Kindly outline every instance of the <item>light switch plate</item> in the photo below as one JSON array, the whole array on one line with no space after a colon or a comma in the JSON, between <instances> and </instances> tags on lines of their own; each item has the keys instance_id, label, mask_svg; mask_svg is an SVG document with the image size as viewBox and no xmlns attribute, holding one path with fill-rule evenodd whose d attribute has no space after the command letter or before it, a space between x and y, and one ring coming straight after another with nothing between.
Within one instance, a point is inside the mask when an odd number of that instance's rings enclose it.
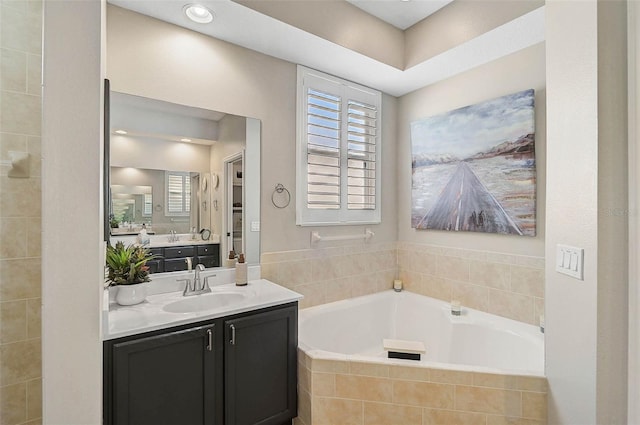
<instances>
[{"instance_id":1,"label":"light switch plate","mask_svg":"<svg viewBox=\"0 0 640 425\"><path fill-rule=\"evenodd\" d=\"M584 280L583 272L584 250L585 249L571 246L558 244L556 251L556 271L580 280Z\"/></svg>"}]
</instances>

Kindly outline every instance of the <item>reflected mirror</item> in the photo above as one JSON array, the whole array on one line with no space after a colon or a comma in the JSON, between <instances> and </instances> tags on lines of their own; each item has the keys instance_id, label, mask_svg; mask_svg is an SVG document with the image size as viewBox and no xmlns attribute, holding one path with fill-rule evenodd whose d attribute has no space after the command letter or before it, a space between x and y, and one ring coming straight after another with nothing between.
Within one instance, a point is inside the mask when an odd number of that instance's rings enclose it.
<instances>
[{"instance_id":1,"label":"reflected mirror","mask_svg":"<svg viewBox=\"0 0 640 425\"><path fill-rule=\"evenodd\" d=\"M129 243L142 240L140 232L146 233L151 249L164 259L152 265L155 272L184 270L199 263L211 268L221 265L231 249L237 254L244 252L248 263L259 263L260 120L166 102L112 91L110 95L110 148L109 153L110 185L109 226L111 243L120 240ZM232 172L228 170L230 158L241 158L240 162ZM167 252L182 252L185 257L169 258Z\"/></svg>"}]
</instances>

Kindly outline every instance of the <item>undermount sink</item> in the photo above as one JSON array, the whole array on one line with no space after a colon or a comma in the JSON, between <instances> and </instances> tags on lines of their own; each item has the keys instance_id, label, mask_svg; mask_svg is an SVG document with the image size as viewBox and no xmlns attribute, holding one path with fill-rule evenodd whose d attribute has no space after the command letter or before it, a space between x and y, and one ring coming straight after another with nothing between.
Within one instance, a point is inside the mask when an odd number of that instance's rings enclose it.
<instances>
[{"instance_id":1,"label":"undermount sink","mask_svg":"<svg viewBox=\"0 0 640 425\"><path fill-rule=\"evenodd\" d=\"M163 308L164 311L172 313L188 313L212 310L222 307L228 307L241 302L249 296L249 292L214 292L206 294L200 295L187 298L167 304Z\"/></svg>"}]
</instances>

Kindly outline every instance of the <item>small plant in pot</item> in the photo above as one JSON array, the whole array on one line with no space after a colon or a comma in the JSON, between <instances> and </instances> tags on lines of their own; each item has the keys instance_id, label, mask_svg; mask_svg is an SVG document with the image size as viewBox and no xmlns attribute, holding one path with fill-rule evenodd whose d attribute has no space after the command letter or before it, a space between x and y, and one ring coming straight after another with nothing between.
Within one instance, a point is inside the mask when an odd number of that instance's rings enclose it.
<instances>
[{"instance_id":1,"label":"small plant in pot","mask_svg":"<svg viewBox=\"0 0 640 425\"><path fill-rule=\"evenodd\" d=\"M156 256L150 254L147 248L141 246L131 245L125 246L123 242L119 241L113 246L108 244L106 255L106 263L108 271L107 282L110 286L118 286L118 291L116 295L116 301L122 305L132 305L140 303L146 299L147 289L145 283L150 281L149 274L149 267L145 264Z\"/></svg>"}]
</instances>

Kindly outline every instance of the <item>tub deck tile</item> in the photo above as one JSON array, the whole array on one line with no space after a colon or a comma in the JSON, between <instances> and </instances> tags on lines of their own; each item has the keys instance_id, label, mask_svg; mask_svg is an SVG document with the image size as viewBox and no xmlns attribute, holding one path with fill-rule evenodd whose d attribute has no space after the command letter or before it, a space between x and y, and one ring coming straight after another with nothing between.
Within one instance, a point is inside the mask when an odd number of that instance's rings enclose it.
<instances>
[{"instance_id":1,"label":"tub deck tile","mask_svg":"<svg viewBox=\"0 0 640 425\"><path fill-rule=\"evenodd\" d=\"M425 409L423 411L423 425L486 425L486 414L434 409Z\"/></svg>"},{"instance_id":2,"label":"tub deck tile","mask_svg":"<svg viewBox=\"0 0 640 425\"><path fill-rule=\"evenodd\" d=\"M460 410L474 412L505 415L505 416L522 417L522 393L519 391L457 385L455 388L455 409Z\"/></svg>"},{"instance_id":3,"label":"tub deck tile","mask_svg":"<svg viewBox=\"0 0 640 425\"><path fill-rule=\"evenodd\" d=\"M463 371L444 370L438 369L430 369L430 382L453 384L473 385L473 374L469 372Z\"/></svg>"},{"instance_id":4,"label":"tub deck tile","mask_svg":"<svg viewBox=\"0 0 640 425\"><path fill-rule=\"evenodd\" d=\"M390 367L390 378L396 378L406 380L426 381L430 381L430 369L422 367L414 366L402 366L394 365Z\"/></svg>"},{"instance_id":5,"label":"tub deck tile","mask_svg":"<svg viewBox=\"0 0 640 425\"><path fill-rule=\"evenodd\" d=\"M312 425L363 425L363 402L358 400L351 400L335 398L315 397L312 398Z\"/></svg>"},{"instance_id":6,"label":"tub deck tile","mask_svg":"<svg viewBox=\"0 0 640 425\"><path fill-rule=\"evenodd\" d=\"M384 403L364 402L364 424L393 425L391 424L414 425L422 425L422 408Z\"/></svg>"},{"instance_id":7,"label":"tub deck tile","mask_svg":"<svg viewBox=\"0 0 640 425\"><path fill-rule=\"evenodd\" d=\"M335 396L336 392L336 386L335 382L336 375L331 373L313 372L312 375L312 384L311 386L312 390L312 394L319 396L326 396L331 397Z\"/></svg>"},{"instance_id":8,"label":"tub deck tile","mask_svg":"<svg viewBox=\"0 0 640 425\"><path fill-rule=\"evenodd\" d=\"M390 366L388 365L368 362L362 361L350 361L350 373L354 375L360 375L374 377L390 377Z\"/></svg>"},{"instance_id":9,"label":"tub deck tile","mask_svg":"<svg viewBox=\"0 0 640 425\"><path fill-rule=\"evenodd\" d=\"M445 409L450 409L454 407L454 386L447 384L440 384L427 382L394 380L393 385L393 402L399 404L405 404L415 406L440 408Z\"/></svg>"},{"instance_id":10,"label":"tub deck tile","mask_svg":"<svg viewBox=\"0 0 640 425\"><path fill-rule=\"evenodd\" d=\"M383 378L368 377L364 376L338 374L335 377L335 393L337 397L371 401L392 402L392 389L391 380Z\"/></svg>"},{"instance_id":11,"label":"tub deck tile","mask_svg":"<svg viewBox=\"0 0 640 425\"><path fill-rule=\"evenodd\" d=\"M522 416L526 418L539 419L545 419L547 410L547 396L545 393L529 392L522 392Z\"/></svg>"},{"instance_id":12,"label":"tub deck tile","mask_svg":"<svg viewBox=\"0 0 640 425\"><path fill-rule=\"evenodd\" d=\"M500 416L488 415L486 425L545 425L547 424L546 420L540 420L530 419L518 417L512 417Z\"/></svg>"}]
</instances>

